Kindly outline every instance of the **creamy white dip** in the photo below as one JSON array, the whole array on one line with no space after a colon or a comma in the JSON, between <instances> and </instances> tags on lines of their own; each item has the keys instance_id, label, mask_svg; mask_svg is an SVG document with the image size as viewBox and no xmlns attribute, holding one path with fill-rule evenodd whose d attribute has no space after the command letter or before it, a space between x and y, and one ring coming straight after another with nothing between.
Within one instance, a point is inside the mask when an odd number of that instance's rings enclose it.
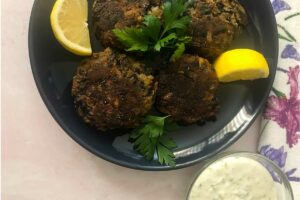
<instances>
[{"instance_id":1,"label":"creamy white dip","mask_svg":"<svg viewBox=\"0 0 300 200\"><path fill-rule=\"evenodd\" d=\"M205 169L200 175L195 182L190 192L189 200L277 200L276 187L272 178L269 172L258 162L248 158L240 157L227 157L215 162Z\"/></svg>"}]
</instances>

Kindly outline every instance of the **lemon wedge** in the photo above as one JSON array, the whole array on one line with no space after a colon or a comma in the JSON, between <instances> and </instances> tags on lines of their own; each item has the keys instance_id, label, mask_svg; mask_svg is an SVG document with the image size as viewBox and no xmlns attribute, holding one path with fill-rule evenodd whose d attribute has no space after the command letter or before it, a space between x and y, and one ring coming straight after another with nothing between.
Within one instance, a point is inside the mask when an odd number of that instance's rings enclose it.
<instances>
[{"instance_id":1,"label":"lemon wedge","mask_svg":"<svg viewBox=\"0 0 300 200\"><path fill-rule=\"evenodd\" d=\"M269 69L268 64L264 56L260 53L256 51L249 49L236 49L225 52L218 57L214 64L215 70L220 82L228 82L240 80L252 80L262 78L267 78L269 75Z\"/></svg>"},{"instance_id":2,"label":"lemon wedge","mask_svg":"<svg viewBox=\"0 0 300 200\"><path fill-rule=\"evenodd\" d=\"M52 29L56 38L60 43L64 47L69 51L77 55L87 56L92 54L89 31L87 22L88 14L88 4L87 0L57 0L52 10L50 18L51 24Z\"/></svg>"}]
</instances>

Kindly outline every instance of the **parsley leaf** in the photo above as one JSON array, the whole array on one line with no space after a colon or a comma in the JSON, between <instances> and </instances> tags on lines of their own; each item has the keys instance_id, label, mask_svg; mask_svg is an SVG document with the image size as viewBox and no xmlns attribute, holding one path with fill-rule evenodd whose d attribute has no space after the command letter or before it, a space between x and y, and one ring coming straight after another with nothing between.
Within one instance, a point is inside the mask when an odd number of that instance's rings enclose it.
<instances>
[{"instance_id":1,"label":"parsley leaf","mask_svg":"<svg viewBox=\"0 0 300 200\"><path fill-rule=\"evenodd\" d=\"M159 164L165 164L171 166L175 166L175 156L171 150L177 146L173 139L165 133L172 131L177 128L177 124L171 121L168 116L163 117L148 115L143 119L144 125L136 129L131 132L129 139L129 141L133 143L134 149L144 156L148 160L153 160L154 154L157 153Z\"/></svg>"},{"instance_id":2,"label":"parsley leaf","mask_svg":"<svg viewBox=\"0 0 300 200\"><path fill-rule=\"evenodd\" d=\"M161 28L161 24L160 20L156 17L151 15L147 15L145 16L144 17L144 21L143 23L147 26L144 28L144 32L147 37L152 39L154 42L158 40L160 34Z\"/></svg>"},{"instance_id":3,"label":"parsley leaf","mask_svg":"<svg viewBox=\"0 0 300 200\"><path fill-rule=\"evenodd\" d=\"M175 51L172 56L171 60L178 59L184 53L185 49L185 44L190 42L190 37L184 35L187 27L191 21L191 16L185 16L184 14L191 2L191 0L188 1L184 0L171 0L164 3L163 6L163 12L162 19L157 18L156 16L150 15L145 15L143 25L140 27L135 27L120 29L113 29L113 32L120 42L125 46L127 51L137 51L148 52L146 51L159 52L163 48L167 48Z\"/></svg>"},{"instance_id":4,"label":"parsley leaf","mask_svg":"<svg viewBox=\"0 0 300 200\"><path fill-rule=\"evenodd\" d=\"M160 51L161 48L166 46L170 41L177 38L176 34L174 33L172 33L168 35L160 40L155 44L154 48L156 51Z\"/></svg>"},{"instance_id":5,"label":"parsley leaf","mask_svg":"<svg viewBox=\"0 0 300 200\"><path fill-rule=\"evenodd\" d=\"M186 36L178 38L178 41L186 44L187 43L189 43L192 39L193 38L189 36Z\"/></svg>"},{"instance_id":6,"label":"parsley leaf","mask_svg":"<svg viewBox=\"0 0 300 200\"><path fill-rule=\"evenodd\" d=\"M143 30L144 29L130 28L126 28L122 29L114 29L113 32L123 44L124 45L128 48L127 51L140 51L144 52L148 50L148 38L145 38L145 34Z\"/></svg>"},{"instance_id":7,"label":"parsley leaf","mask_svg":"<svg viewBox=\"0 0 300 200\"><path fill-rule=\"evenodd\" d=\"M174 0L164 3L163 8L164 29L164 33L172 29L176 28L181 29L185 29L188 24L190 23L191 19L191 17L187 16L182 16L191 2L190 1L180 0Z\"/></svg>"},{"instance_id":8,"label":"parsley leaf","mask_svg":"<svg viewBox=\"0 0 300 200\"><path fill-rule=\"evenodd\" d=\"M157 148L158 160L160 164L166 164L166 165L174 167L176 165L175 160L175 156L171 150L169 150L175 146L164 146L161 141L157 144ZM172 140L172 142L168 142L168 144L175 144L175 142L170 138L166 139L163 140ZM160 138L162 139L161 140L166 137L168 136L164 136Z\"/></svg>"},{"instance_id":9,"label":"parsley leaf","mask_svg":"<svg viewBox=\"0 0 300 200\"><path fill-rule=\"evenodd\" d=\"M180 29L184 30L186 29L188 24L190 23L191 19L191 17L187 16L185 16L175 21L171 24L169 25L169 29Z\"/></svg>"},{"instance_id":10,"label":"parsley leaf","mask_svg":"<svg viewBox=\"0 0 300 200\"><path fill-rule=\"evenodd\" d=\"M183 54L185 50L185 44L183 43L178 43L180 44L176 44L178 45L177 48L172 55L170 60L173 61L174 61L181 57Z\"/></svg>"}]
</instances>

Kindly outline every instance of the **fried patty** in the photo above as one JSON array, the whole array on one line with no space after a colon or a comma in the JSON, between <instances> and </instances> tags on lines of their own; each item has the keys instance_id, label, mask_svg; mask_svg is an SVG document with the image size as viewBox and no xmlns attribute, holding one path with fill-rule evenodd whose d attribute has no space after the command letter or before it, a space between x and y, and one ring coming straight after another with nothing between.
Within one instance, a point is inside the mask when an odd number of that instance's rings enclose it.
<instances>
[{"instance_id":1,"label":"fried patty","mask_svg":"<svg viewBox=\"0 0 300 200\"><path fill-rule=\"evenodd\" d=\"M173 120L182 124L186 124L201 123L215 116L218 106L216 99L216 94L218 86L218 80L215 72L208 60L194 55L185 54L177 61L173 63L170 63L166 70L161 70L158 80L159 82L156 101L156 108L161 112L172 117Z\"/></svg>"},{"instance_id":2,"label":"fried patty","mask_svg":"<svg viewBox=\"0 0 300 200\"><path fill-rule=\"evenodd\" d=\"M83 61L78 68L77 72L73 79L72 94L74 98L75 107L79 115L83 118L85 122L90 124L101 130L105 130L117 128L133 128L139 125L140 117L146 114L151 108L154 101L157 84L150 72L145 66L145 65L123 54L118 53L107 47L103 52L95 53L89 58Z\"/></svg>"},{"instance_id":3,"label":"fried patty","mask_svg":"<svg viewBox=\"0 0 300 200\"><path fill-rule=\"evenodd\" d=\"M95 0L93 6L92 10L93 16L93 20L96 36L104 47L109 47L107 46L116 47L121 47L121 45L115 36L112 31L115 27L121 29L127 27L138 26L142 24L144 17L147 13L151 11L155 14L155 13L159 12L159 7L162 0Z\"/></svg>"},{"instance_id":4,"label":"fried patty","mask_svg":"<svg viewBox=\"0 0 300 200\"><path fill-rule=\"evenodd\" d=\"M242 29L246 26L247 22L247 15L244 9L240 3L236 0L195 0L191 6L188 10L188 15L192 16L192 21L188 28L187 34L192 36L192 40L189 46L193 52L194 50L200 55L206 58L213 59L215 58L227 49L232 42L235 37L239 35Z\"/></svg>"}]
</instances>

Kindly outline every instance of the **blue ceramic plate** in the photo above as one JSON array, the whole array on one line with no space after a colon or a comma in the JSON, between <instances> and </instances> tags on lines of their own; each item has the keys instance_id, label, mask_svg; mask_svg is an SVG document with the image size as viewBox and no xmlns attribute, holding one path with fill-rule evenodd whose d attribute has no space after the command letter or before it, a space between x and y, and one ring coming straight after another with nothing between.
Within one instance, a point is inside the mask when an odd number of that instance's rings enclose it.
<instances>
[{"instance_id":1,"label":"blue ceramic plate","mask_svg":"<svg viewBox=\"0 0 300 200\"><path fill-rule=\"evenodd\" d=\"M73 55L60 46L54 37L50 25L50 21L49 17L55 0L36 0L33 7L30 23L29 34L29 46L31 65L36 84L43 100L52 115L69 136L85 148L96 155L111 162L127 167L146 170L164 170L175 169L189 166L216 154L229 146L234 142L239 139L252 123L262 108L270 91L274 79L278 52L278 42L276 24L275 18L269 0L241 0L241 3L245 8L248 14L250 22L243 35L235 41L231 48L252 48L263 53L268 60L270 68L270 75L268 79L262 79L254 81L250 81L236 82L228 84L222 84L218 93L221 108L217 115L217 120L213 122L208 122L202 126L196 126L183 127L173 134L173 136L178 146L175 150L176 160L177 165L173 168L166 166L161 166L156 159L153 161L148 161L138 154L132 149L132 145L128 141L128 134L123 130L118 130L104 134L84 123L78 116L75 111L71 94L71 84L72 78L79 63L84 58ZM101 48L92 33L92 39L93 49L100 50Z\"/></svg>"}]
</instances>

